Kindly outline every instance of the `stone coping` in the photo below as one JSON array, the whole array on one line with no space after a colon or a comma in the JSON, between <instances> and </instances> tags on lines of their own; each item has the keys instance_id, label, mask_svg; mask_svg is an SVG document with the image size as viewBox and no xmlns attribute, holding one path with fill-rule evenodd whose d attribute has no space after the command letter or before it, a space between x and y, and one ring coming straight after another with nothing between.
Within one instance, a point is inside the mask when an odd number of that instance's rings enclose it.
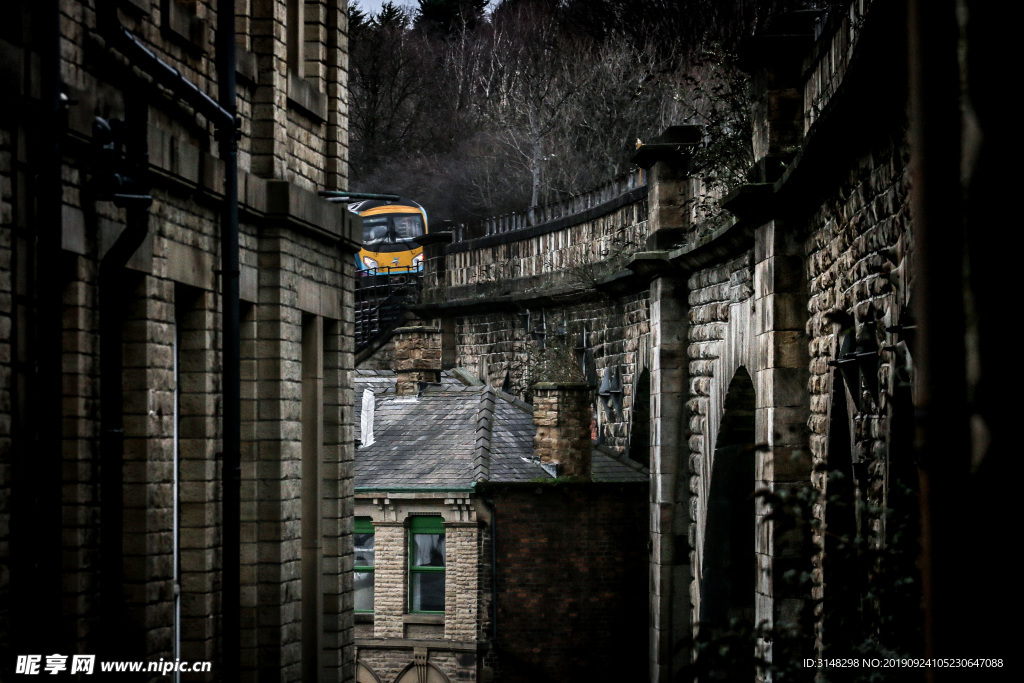
<instances>
[{"instance_id":1,"label":"stone coping","mask_svg":"<svg viewBox=\"0 0 1024 683\"><path fill-rule=\"evenodd\" d=\"M479 248L514 242L528 239L591 221L611 213L621 208L644 200L648 193L648 187L644 185L604 203L573 215L563 217L535 226L488 235L459 242L453 242L444 246L444 254L450 254L473 250Z\"/></svg>"}]
</instances>

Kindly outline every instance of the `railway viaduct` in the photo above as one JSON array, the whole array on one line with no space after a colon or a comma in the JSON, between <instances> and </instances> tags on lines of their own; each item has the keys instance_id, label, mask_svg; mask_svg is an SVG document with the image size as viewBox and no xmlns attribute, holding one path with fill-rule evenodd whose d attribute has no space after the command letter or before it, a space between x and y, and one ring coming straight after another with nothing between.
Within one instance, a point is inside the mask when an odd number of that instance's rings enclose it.
<instances>
[{"instance_id":1,"label":"railway viaduct","mask_svg":"<svg viewBox=\"0 0 1024 683\"><path fill-rule=\"evenodd\" d=\"M623 179L535 215L494 218L471 238L458 229L428 236L423 300L416 312L443 331L445 363L470 369L496 387L526 396L552 358L579 366L595 390L595 432L600 441L650 465L650 657L646 664L652 681L678 680L691 664L699 639L741 622L758 626L758 654L776 667L776 680L803 657L849 649L854 634L835 615L859 604L873 571L854 562L838 538L863 537L874 553L893 552L924 570L925 617L917 619L921 588L916 572L902 598L912 619L906 632L934 651L948 632L935 594L951 585L935 563L949 548L925 532L926 552L917 555L917 481L948 484L955 471L966 475L964 350L946 357L960 382L949 387L949 458L922 459L937 435L918 425L918 451L913 442L914 414L927 408L920 358L942 342L925 337L928 313L921 313L925 277L922 265L943 257L922 247L929 200L910 191L914 162L930 142L907 116L906 103L921 94L907 75L906 8L902 3L856 2L822 20L796 14L773 34L761 36L747 56L754 82L753 181L722 197L712 196L689 162L702 132L678 126L638 150L635 162L647 173L645 186ZM985 329L963 322L962 303L946 311L953 326L980 340ZM938 516L924 504L920 519L962 530L971 520ZM917 169L918 194L928 185L929 171ZM954 263L951 275L959 288L967 287ZM898 613L900 597L880 608Z\"/></svg>"}]
</instances>

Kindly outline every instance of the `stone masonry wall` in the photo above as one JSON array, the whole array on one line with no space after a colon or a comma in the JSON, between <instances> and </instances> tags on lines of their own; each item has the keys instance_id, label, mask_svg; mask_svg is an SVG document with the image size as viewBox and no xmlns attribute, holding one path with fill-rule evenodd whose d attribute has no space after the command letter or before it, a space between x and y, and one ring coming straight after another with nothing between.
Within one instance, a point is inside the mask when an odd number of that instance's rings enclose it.
<instances>
[{"instance_id":1,"label":"stone masonry wall","mask_svg":"<svg viewBox=\"0 0 1024 683\"><path fill-rule=\"evenodd\" d=\"M753 291L753 276L752 251L739 257L691 275L688 282L689 324L689 348L690 397L688 404L690 410L689 441L691 453L697 457L706 452L708 443L714 443L718 425L712 425L712 416L720 414L722 406L712 406L712 400L721 401L722 397L712 391L715 363L723 354L729 328L731 306L751 298ZM700 467L693 467L694 472L700 471Z\"/></svg>"},{"instance_id":2,"label":"stone masonry wall","mask_svg":"<svg viewBox=\"0 0 1024 683\"><path fill-rule=\"evenodd\" d=\"M393 683L402 677L402 683L411 680L407 677L412 670L413 681L417 680L413 662L415 654L414 648L410 647L402 648L400 656L396 657L396 651L365 647L359 649L359 662L373 672L382 683ZM447 676L450 681L475 680L468 677L459 677L458 673L460 668L459 654L445 651L428 650L426 654L426 661Z\"/></svg>"},{"instance_id":3,"label":"stone masonry wall","mask_svg":"<svg viewBox=\"0 0 1024 683\"><path fill-rule=\"evenodd\" d=\"M0 640L7 644L12 622L8 579L10 524L32 529L23 507L8 508L11 466L25 445L11 448L11 414L27 415L32 400L12 395L17 352L29 360L28 336L15 342L13 319L27 332L29 320L11 304L16 283L30 299L43 272L63 285L63 376L62 531L64 560L60 573L63 613L51 615L61 652L96 652L120 634L104 633L99 619L111 596L100 593L101 580L110 574L123 578L123 655L132 659L174 658L176 594L180 592L181 659L214 661L215 678L221 653L221 345L220 213L223 195L223 169L211 124L130 66L98 32L94 2L61 2L61 75L68 102L68 132L62 138L62 252L54 257L21 248L19 265L9 257L44 229L28 199L41 162L32 155L58 130L41 130L36 118L40 84L36 33L46 30L28 1L6 4L0 32L0 79L16 104L0 115L0 566ZM302 35L307 51L302 84L289 90L285 68L286 0L267 3L238 2L239 110L242 126L239 181L242 319L242 673L244 680L351 680L354 663L351 605L352 429L352 328L353 232L348 213L315 197L315 189L345 186L347 133L345 94L347 0L308 0ZM148 153L143 183L154 198L145 213L147 236L128 260L115 308L123 317L123 560L119 568L105 564L100 474L100 263L129 223L129 213L96 193L93 117L125 120L128 153ZM118 20L156 54L213 97L217 92L213 38L217 20L214 0L133 0L119 3ZM303 562L316 577L317 624L304 639ZM309 651L319 652L319 672L303 659ZM301 545L321 549L313 560Z\"/></svg>"},{"instance_id":4,"label":"stone masonry wall","mask_svg":"<svg viewBox=\"0 0 1024 683\"><path fill-rule=\"evenodd\" d=\"M828 407L832 371L827 362L835 358L844 323L828 313L842 311L856 324L855 334L871 334L886 341L885 327L897 324L900 310L907 307L907 293L889 277L891 269L905 258L910 247L908 194L909 178L906 162L906 149L900 140L881 148L876 155L864 157L846 185L811 218L810 233L806 243L810 281L809 319L807 323L811 354L811 446L818 458L826 454ZM869 410L854 420L855 458L877 462L884 451L885 418L888 397L882 392L876 401L872 398ZM883 362L878 371L878 380L883 387L892 383L891 362Z\"/></svg>"},{"instance_id":5,"label":"stone masonry wall","mask_svg":"<svg viewBox=\"0 0 1024 683\"><path fill-rule=\"evenodd\" d=\"M893 140L859 159L846 184L811 217L806 247L810 287L809 316L806 333L810 336L810 447L817 469L814 482L827 502L814 509L820 521L828 522L829 505L853 505L853 501L837 499L830 486L842 485L827 475L843 465L830 455L834 450L849 451L856 470L844 473L848 482L853 476L865 503L880 511L891 507L899 491L893 479L910 455L891 445L897 384L908 381L903 369L907 358L898 354L899 333L886 330L904 322L908 304L906 273L912 246L909 229L909 178L906 146L902 140ZM838 358L841 345L847 335L875 349L885 347L871 371L880 390L874 396L863 379L848 387L828 363ZM864 520L862 529L872 547L882 547L886 538L886 514L869 514ZM819 557L815 564L815 599L828 600L830 596L823 588L830 581ZM841 443L833 415L848 415L850 444ZM823 533L814 538L820 553L826 547ZM822 648L822 621L817 623L818 646ZM854 407L853 392L858 392L862 407L858 410ZM833 404L838 399L848 404L841 408ZM831 576L831 586L839 579Z\"/></svg>"},{"instance_id":6,"label":"stone masonry wall","mask_svg":"<svg viewBox=\"0 0 1024 683\"><path fill-rule=\"evenodd\" d=\"M542 330L545 347L554 347L556 360L582 364L586 378L596 390L608 369L620 368L623 388L622 409L611 414L601 406L596 412L599 428L598 437L608 446L624 451L629 447L632 422L635 381L639 374L650 367L649 307L646 292L568 305L541 304L521 312L484 313L461 316L456 321L456 364L473 371L499 389L507 385L509 392L523 397L530 394L533 383L547 379L538 375L536 362L544 354L539 339Z\"/></svg>"},{"instance_id":7,"label":"stone masonry wall","mask_svg":"<svg viewBox=\"0 0 1024 683\"><path fill-rule=\"evenodd\" d=\"M463 293L478 296L488 287L496 294L562 287L573 289L593 285L595 280L606 271L621 269L624 264L623 258L643 246L647 236L647 199L640 199L592 219L561 219L550 224L450 245L446 250L443 283L431 275L440 269L429 267L425 281L427 295L424 301L440 301L458 299Z\"/></svg>"},{"instance_id":8,"label":"stone masonry wall","mask_svg":"<svg viewBox=\"0 0 1024 683\"><path fill-rule=\"evenodd\" d=\"M586 383L557 383L543 382L534 386L534 422L536 426L533 453L542 463L558 465L558 476L589 478L591 466L591 424L590 389Z\"/></svg>"},{"instance_id":9,"label":"stone masonry wall","mask_svg":"<svg viewBox=\"0 0 1024 683\"><path fill-rule=\"evenodd\" d=\"M440 330L425 326L408 326L395 329L392 343L394 360L393 368L397 375L396 382L396 393L401 396L418 394L420 383L438 383L441 366L441 334Z\"/></svg>"},{"instance_id":10,"label":"stone masonry wall","mask_svg":"<svg viewBox=\"0 0 1024 683\"><path fill-rule=\"evenodd\" d=\"M693 576L699 578L692 587L694 608L698 614L701 600L699 579L702 573L710 492L714 474L714 458L729 385L739 368L744 366L752 376L756 371L743 341L751 335L751 301L753 293L753 251L738 257L696 272L688 280L689 398L687 405L690 417L687 430L689 451L689 536Z\"/></svg>"},{"instance_id":11,"label":"stone masonry wall","mask_svg":"<svg viewBox=\"0 0 1024 683\"><path fill-rule=\"evenodd\" d=\"M296 33L288 29L288 0L273 0L267 3L254 3L236 8L236 26L240 31L240 92L245 106L240 106L243 131L252 142L242 145L243 159L250 159L251 171L261 176L284 178L306 189L344 189L347 185L347 53L343 47L347 43L348 0L305 0L303 10L304 28ZM289 42L294 39L302 40L301 64L289 64Z\"/></svg>"},{"instance_id":12,"label":"stone masonry wall","mask_svg":"<svg viewBox=\"0 0 1024 683\"><path fill-rule=\"evenodd\" d=\"M374 636L378 638L404 638L404 627L401 616L405 613L407 600L406 573L407 558L406 543L407 529L403 523L374 523L376 558L374 598Z\"/></svg>"},{"instance_id":13,"label":"stone masonry wall","mask_svg":"<svg viewBox=\"0 0 1024 683\"><path fill-rule=\"evenodd\" d=\"M480 535L479 525L475 522L450 522L446 524L445 529L447 561L452 568L446 574L446 613L451 613L451 618L446 614L444 636L462 642L473 642L478 635L479 613L479 577L478 566Z\"/></svg>"},{"instance_id":14,"label":"stone masonry wall","mask_svg":"<svg viewBox=\"0 0 1024 683\"><path fill-rule=\"evenodd\" d=\"M605 290L602 283L628 278L627 260L646 243L648 225L645 187L573 216L565 217L540 225L452 244L429 246L420 316L427 318L455 319L454 334L444 342L455 346L454 365L468 369L495 387L529 399L533 383L561 378L574 364L596 392L608 371L621 381L621 390L614 404L594 398L598 441L621 451L628 450L633 429L649 429L633 423L634 384L642 372L650 369L649 311L646 288L636 284ZM539 366L560 367L553 378Z\"/></svg>"},{"instance_id":15,"label":"stone masonry wall","mask_svg":"<svg viewBox=\"0 0 1024 683\"><path fill-rule=\"evenodd\" d=\"M864 20L871 9L872 0L851 3L847 12L838 13L832 19L837 28L829 34L827 40L820 42L816 48L820 54L813 62L813 68L805 78L803 92L803 124L805 133L811 128L841 85L850 59L856 49Z\"/></svg>"},{"instance_id":16,"label":"stone masonry wall","mask_svg":"<svg viewBox=\"0 0 1024 683\"><path fill-rule=\"evenodd\" d=\"M391 682L401 677L421 654L450 680L476 680L478 672L477 652L481 631L481 598L484 587L481 583L481 562L490 560L481 555L481 527L476 519L473 506L463 494L397 492L376 494L363 492L357 503L356 515L371 517L375 533L374 606L372 615L363 615L357 639L358 661L376 674L383 681ZM445 597L444 614L423 614L410 612L409 532L410 518L415 515L439 515L443 521L445 536Z\"/></svg>"}]
</instances>

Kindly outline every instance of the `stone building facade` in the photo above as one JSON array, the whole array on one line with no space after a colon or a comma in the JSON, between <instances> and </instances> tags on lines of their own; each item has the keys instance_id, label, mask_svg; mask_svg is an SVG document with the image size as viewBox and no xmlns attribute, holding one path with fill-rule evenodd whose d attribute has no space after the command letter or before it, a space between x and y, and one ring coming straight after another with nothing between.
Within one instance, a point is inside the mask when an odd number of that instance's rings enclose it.
<instances>
[{"instance_id":1,"label":"stone building facade","mask_svg":"<svg viewBox=\"0 0 1024 683\"><path fill-rule=\"evenodd\" d=\"M889 647L908 653L935 652L936 642L955 649L955 619L991 614L991 604L963 606L951 569L969 562L939 528L969 536L988 526L979 514L958 515L929 498L919 506L918 481L937 482L951 497L962 486L991 511L1007 507L984 493L1003 486L983 472L1006 472L1006 462L984 434L998 428L993 405L974 415L965 398L985 383L960 342L985 349L986 303L962 294L998 291L977 261L987 251L974 241L969 272L936 241L961 245L959 197L970 189L955 170L985 167L976 138L958 136L980 126L959 104L972 39L976 62L989 63L980 33L956 43L956 25L993 27L990 14L973 2L916 15L917 3L856 2L778 16L744 50L745 68L753 75L753 163L747 184L714 201L725 211L711 221L693 211L709 199L692 176L690 153L700 133L677 128L638 150L635 161L646 169L648 189L576 202L581 211L537 221L505 217L481 237L432 235L426 248L425 295L418 314L436 317L457 350L452 362L497 387L526 396L528 370L554 346L579 364L599 396L600 436L609 446L631 454L640 443L650 464L649 674L652 681L687 680L704 666L717 666L733 680L815 676L795 663L812 652L844 656L849 650ZM702 644L732 634L729 624L743 624L751 646L727 662L718 662ZM939 109L907 119L907 102L937 97ZM919 59L922 49L948 68L937 75ZM945 115L946 147L927 121ZM944 443L940 423L923 414L943 414L952 436ZM940 81L916 82L907 64ZM988 426L969 438L966 424L980 420ZM941 169L922 162L924 152L947 163ZM987 101L976 75L971 97ZM945 187L946 217L942 197L921 188ZM974 452L977 475L963 468Z\"/></svg>"},{"instance_id":2,"label":"stone building facade","mask_svg":"<svg viewBox=\"0 0 1024 683\"><path fill-rule=\"evenodd\" d=\"M317 197L317 190L345 189L347 181L347 0L235 0L235 17L219 18L216 0L58 1L50 3L9 2L0 11L0 74L7 104L0 115L0 394L0 652L5 680L18 654L94 654L99 662L112 660L213 662L207 681L239 674L246 680L351 680L354 674L351 604L352 428L351 413L353 253L360 233L348 212ZM240 572L225 574L225 469L224 309L229 303L221 261L226 245L224 208L231 190L221 138L234 132L216 110L225 86L220 36L235 44L237 80L241 437ZM225 590L239 592L238 615L224 614Z\"/></svg>"}]
</instances>

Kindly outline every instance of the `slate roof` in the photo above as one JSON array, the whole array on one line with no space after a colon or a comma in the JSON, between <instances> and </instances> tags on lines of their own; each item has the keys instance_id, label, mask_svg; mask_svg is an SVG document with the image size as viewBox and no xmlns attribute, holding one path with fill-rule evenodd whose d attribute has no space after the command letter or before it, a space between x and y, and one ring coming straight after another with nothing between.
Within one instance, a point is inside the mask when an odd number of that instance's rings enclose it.
<instances>
[{"instance_id":1,"label":"slate roof","mask_svg":"<svg viewBox=\"0 0 1024 683\"><path fill-rule=\"evenodd\" d=\"M355 487L364 489L389 490L408 488L468 489L474 481L474 466L480 468L482 449L490 454L485 460L490 481L511 482L528 481L553 477L532 457L534 429L532 407L505 393L490 391L493 402L493 413L488 405L482 413L486 387L468 384L449 372L443 373L441 384L428 386L419 397L399 397L394 394L395 376L393 372L357 370L355 376L356 436L360 439L360 419L363 390L370 389L374 394L374 443L357 449L355 456ZM647 472L642 466L606 449L595 447L592 457L592 476L595 481L647 481Z\"/></svg>"}]
</instances>

